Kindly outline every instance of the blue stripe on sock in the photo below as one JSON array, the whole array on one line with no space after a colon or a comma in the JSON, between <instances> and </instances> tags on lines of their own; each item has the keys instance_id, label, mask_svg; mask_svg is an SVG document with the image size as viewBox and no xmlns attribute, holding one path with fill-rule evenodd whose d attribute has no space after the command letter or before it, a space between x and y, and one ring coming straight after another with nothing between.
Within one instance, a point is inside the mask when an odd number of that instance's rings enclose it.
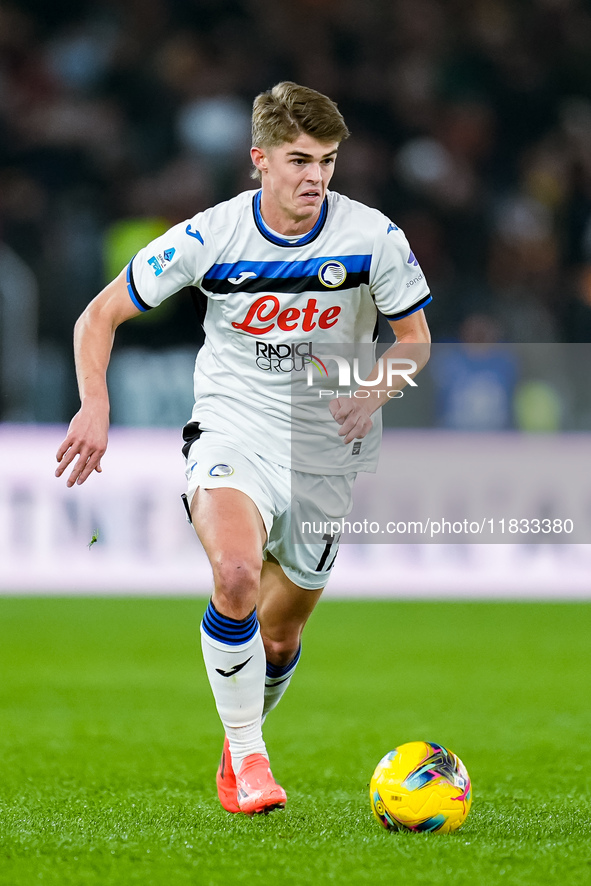
<instances>
[{"instance_id":1,"label":"blue stripe on sock","mask_svg":"<svg viewBox=\"0 0 591 886\"><path fill-rule=\"evenodd\" d=\"M258 627L258 622L255 609L245 620L235 620L227 617L218 612L210 601L202 621L202 626L206 634L214 640L230 645L241 645L250 641L256 634Z\"/></svg>"},{"instance_id":2,"label":"blue stripe on sock","mask_svg":"<svg viewBox=\"0 0 591 886\"><path fill-rule=\"evenodd\" d=\"M301 643L297 652L293 659L286 665L282 666L277 666L267 661L266 668L266 676L275 679L286 675L293 669L294 669L298 662L301 654Z\"/></svg>"}]
</instances>

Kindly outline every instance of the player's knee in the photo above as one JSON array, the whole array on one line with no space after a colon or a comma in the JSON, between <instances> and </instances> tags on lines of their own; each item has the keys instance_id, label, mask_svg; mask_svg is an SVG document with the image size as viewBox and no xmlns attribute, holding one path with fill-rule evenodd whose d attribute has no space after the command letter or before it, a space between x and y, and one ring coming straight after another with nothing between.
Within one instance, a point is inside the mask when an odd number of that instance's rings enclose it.
<instances>
[{"instance_id":1,"label":"player's knee","mask_svg":"<svg viewBox=\"0 0 591 886\"><path fill-rule=\"evenodd\" d=\"M244 558L229 557L221 559L213 565L215 596L224 613L230 615L230 610L246 608L246 615L253 607L259 587L260 579L261 563L255 560L250 561Z\"/></svg>"},{"instance_id":2,"label":"player's knee","mask_svg":"<svg viewBox=\"0 0 591 886\"><path fill-rule=\"evenodd\" d=\"M285 634L279 638L270 638L265 635L264 629L261 625L261 631L267 660L274 665L281 667L290 663L295 657L298 651L300 643L300 631L295 631L292 632L286 629Z\"/></svg>"}]
</instances>

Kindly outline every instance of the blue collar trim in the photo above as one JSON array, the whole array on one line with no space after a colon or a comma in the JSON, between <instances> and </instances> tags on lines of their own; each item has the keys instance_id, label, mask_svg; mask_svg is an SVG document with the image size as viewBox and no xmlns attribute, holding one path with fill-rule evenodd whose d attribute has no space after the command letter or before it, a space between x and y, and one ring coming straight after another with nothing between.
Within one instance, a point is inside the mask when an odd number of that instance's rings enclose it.
<instances>
[{"instance_id":1,"label":"blue collar trim","mask_svg":"<svg viewBox=\"0 0 591 886\"><path fill-rule=\"evenodd\" d=\"M255 223L259 231L264 237L275 245L286 247L298 247L306 245L314 240L320 233L326 221L328 210L328 199L326 196L323 202L318 220L312 229L297 240L289 240L279 237L268 229L262 217L260 208L262 192L260 189L255 195L253 199L253 211Z\"/></svg>"}]
</instances>

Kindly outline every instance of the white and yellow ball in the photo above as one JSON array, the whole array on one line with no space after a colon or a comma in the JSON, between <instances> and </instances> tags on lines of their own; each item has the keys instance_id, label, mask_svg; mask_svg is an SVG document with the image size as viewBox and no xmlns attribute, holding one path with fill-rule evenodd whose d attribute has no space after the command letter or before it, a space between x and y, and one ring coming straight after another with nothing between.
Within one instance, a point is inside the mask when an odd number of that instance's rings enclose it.
<instances>
[{"instance_id":1,"label":"white and yellow ball","mask_svg":"<svg viewBox=\"0 0 591 886\"><path fill-rule=\"evenodd\" d=\"M370 782L370 801L375 816L386 829L448 833L458 829L464 822L470 810L472 799L471 781L465 766L453 752L436 743L417 741L403 744L386 754L378 764Z\"/></svg>"}]
</instances>

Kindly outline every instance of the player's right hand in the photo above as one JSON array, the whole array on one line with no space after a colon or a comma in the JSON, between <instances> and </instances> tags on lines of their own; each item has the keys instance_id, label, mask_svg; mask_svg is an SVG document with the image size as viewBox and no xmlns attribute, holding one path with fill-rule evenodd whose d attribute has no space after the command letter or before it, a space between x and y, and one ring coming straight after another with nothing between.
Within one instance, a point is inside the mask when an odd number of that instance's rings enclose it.
<instances>
[{"instance_id":1,"label":"player's right hand","mask_svg":"<svg viewBox=\"0 0 591 886\"><path fill-rule=\"evenodd\" d=\"M363 402L349 398L335 398L329 402L329 410L340 428L338 432L339 436L344 437L344 443L348 444L355 439L361 439L367 435L373 426L370 414Z\"/></svg>"},{"instance_id":2,"label":"player's right hand","mask_svg":"<svg viewBox=\"0 0 591 886\"><path fill-rule=\"evenodd\" d=\"M108 419L102 414L96 414L87 409L81 408L71 421L66 437L56 453L56 457L59 464L55 472L55 477L60 477L72 463L76 460L66 483L67 487L83 484L93 471L102 472L100 461L106 450L108 439Z\"/></svg>"}]
</instances>

